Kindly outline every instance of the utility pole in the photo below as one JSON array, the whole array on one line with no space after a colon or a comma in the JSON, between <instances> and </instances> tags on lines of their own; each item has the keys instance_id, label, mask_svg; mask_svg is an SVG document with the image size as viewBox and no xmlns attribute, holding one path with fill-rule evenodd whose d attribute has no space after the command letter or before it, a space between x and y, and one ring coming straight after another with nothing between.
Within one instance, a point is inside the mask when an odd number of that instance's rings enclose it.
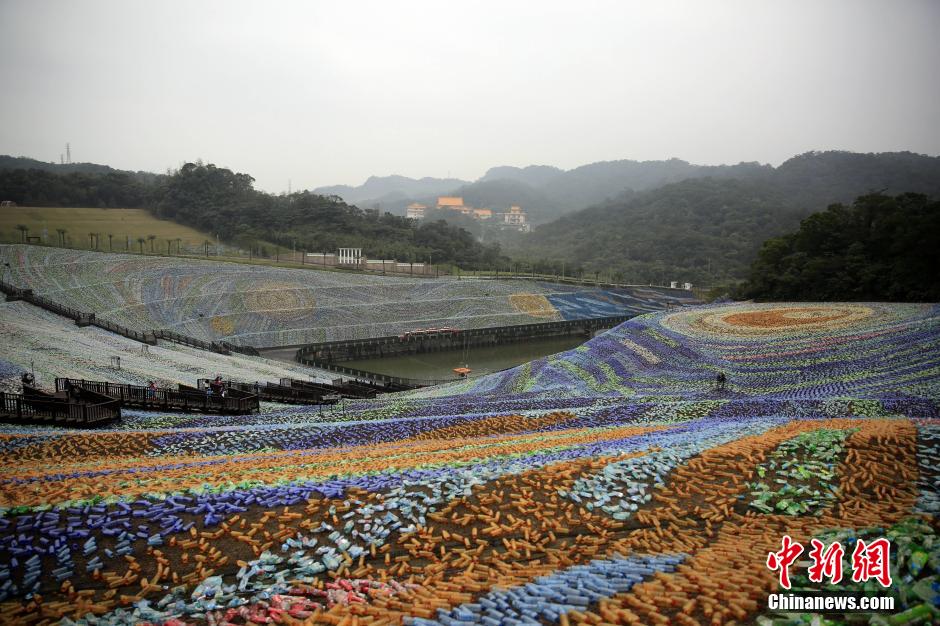
<instances>
[{"instance_id":1,"label":"utility pole","mask_svg":"<svg viewBox=\"0 0 940 626\"><path fill-rule=\"evenodd\" d=\"M66 143L66 162L67 164L71 164L70 143Z\"/></svg>"}]
</instances>

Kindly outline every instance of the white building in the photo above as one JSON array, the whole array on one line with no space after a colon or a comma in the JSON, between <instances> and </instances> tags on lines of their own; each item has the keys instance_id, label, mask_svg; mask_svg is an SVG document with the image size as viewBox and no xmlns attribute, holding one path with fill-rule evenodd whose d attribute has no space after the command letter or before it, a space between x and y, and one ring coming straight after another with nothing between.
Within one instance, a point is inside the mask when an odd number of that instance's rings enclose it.
<instances>
[{"instance_id":1,"label":"white building","mask_svg":"<svg viewBox=\"0 0 940 626\"><path fill-rule=\"evenodd\" d=\"M406 207L406 217L410 219L422 219L425 217L427 206L419 203L412 203Z\"/></svg>"},{"instance_id":2,"label":"white building","mask_svg":"<svg viewBox=\"0 0 940 626\"><path fill-rule=\"evenodd\" d=\"M362 258L362 248L339 248L337 262L340 265L359 265Z\"/></svg>"},{"instance_id":3,"label":"white building","mask_svg":"<svg viewBox=\"0 0 940 626\"><path fill-rule=\"evenodd\" d=\"M510 226L523 232L527 232L530 230L530 226L527 221L527 214L517 205L512 205L508 212L498 214L502 217L504 225Z\"/></svg>"}]
</instances>

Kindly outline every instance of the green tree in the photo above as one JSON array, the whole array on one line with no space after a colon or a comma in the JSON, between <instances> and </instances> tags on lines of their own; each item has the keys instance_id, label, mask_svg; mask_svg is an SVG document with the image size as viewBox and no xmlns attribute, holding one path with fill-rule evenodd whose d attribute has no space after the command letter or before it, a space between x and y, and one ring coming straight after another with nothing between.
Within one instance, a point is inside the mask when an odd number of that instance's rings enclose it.
<instances>
[{"instance_id":1,"label":"green tree","mask_svg":"<svg viewBox=\"0 0 940 626\"><path fill-rule=\"evenodd\" d=\"M935 243L940 240L940 201L931 201L925 195L908 193L892 197L880 193L858 197L851 206L833 204L825 211L814 214L802 221L798 230L765 242L751 268L747 282L742 286L739 295L767 300L940 301L940 286L935 278L936 268L940 266L940 250Z\"/></svg>"}]
</instances>

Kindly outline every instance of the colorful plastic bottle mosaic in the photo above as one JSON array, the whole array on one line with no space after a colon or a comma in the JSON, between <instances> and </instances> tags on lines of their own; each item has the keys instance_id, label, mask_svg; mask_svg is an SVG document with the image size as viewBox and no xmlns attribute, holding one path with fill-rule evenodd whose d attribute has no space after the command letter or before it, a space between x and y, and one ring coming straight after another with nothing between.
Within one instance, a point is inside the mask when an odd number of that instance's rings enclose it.
<instances>
[{"instance_id":1,"label":"colorful plastic bottle mosaic","mask_svg":"<svg viewBox=\"0 0 940 626\"><path fill-rule=\"evenodd\" d=\"M245 624L286 623L388 625L846 623L846 615L827 615L828 622L769 610L767 596L778 591L778 573L766 564L785 534L808 547L812 539L851 541L887 537L894 552L892 589L846 585L845 591L895 596L895 610L864 618L898 625L939 619L936 527L940 505L940 306L806 303L691 307L638 317L572 350L483 378L347 404L344 412L269 405L261 415L236 418L127 412L120 425L80 432L42 427L5 427L0 434L3 467L0 488L0 615L8 622L108 624ZM790 570L796 588L811 586L799 561Z\"/></svg>"}]
</instances>

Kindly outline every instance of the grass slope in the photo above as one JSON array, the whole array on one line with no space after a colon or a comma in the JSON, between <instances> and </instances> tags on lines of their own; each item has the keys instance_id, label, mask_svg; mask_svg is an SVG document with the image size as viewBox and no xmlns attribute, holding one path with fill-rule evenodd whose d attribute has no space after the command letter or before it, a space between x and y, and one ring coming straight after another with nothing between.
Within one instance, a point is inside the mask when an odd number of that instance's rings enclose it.
<instances>
[{"instance_id":1,"label":"grass slope","mask_svg":"<svg viewBox=\"0 0 940 626\"><path fill-rule=\"evenodd\" d=\"M113 251L126 251L126 242L130 240L130 252L139 251L138 237L156 236L155 250L166 252L167 239L182 239L181 249L196 249L206 240L215 241L213 236L168 220L157 219L144 209L119 209L40 207L2 207L0 211L0 242L22 242L22 236L16 227L20 224L29 227L29 235L43 237L44 242L54 245L58 242L57 228L67 229L66 236L74 247L89 247L89 233L100 233L99 248L108 250L108 234L113 235ZM150 251L150 241L144 243L144 251Z\"/></svg>"}]
</instances>

